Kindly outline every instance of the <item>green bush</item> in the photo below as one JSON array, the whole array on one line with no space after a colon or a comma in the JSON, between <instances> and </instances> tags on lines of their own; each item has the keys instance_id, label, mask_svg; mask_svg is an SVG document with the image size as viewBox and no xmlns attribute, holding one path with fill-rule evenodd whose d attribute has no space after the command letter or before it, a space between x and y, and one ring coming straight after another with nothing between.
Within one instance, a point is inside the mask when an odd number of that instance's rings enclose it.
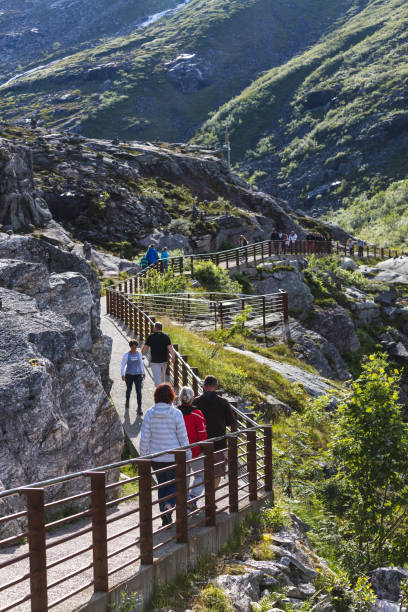
<instances>
[{"instance_id":1,"label":"green bush","mask_svg":"<svg viewBox=\"0 0 408 612\"><path fill-rule=\"evenodd\" d=\"M192 225L190 221L186 219L180 218L176 218L171 221L167 228L167 231L174 234L180 234L188 238L191 236L192 230Z\"/></svg>"},{"instance_id":2,"label":"green bush","mask_svg":"<svg viewBox=\"0 0 408 612\"><path fill-rule=\"evenodd\" d=\"M144 291L145 293L158 294L181 293L185 292L190 285L186 276L182 274L178 275L175 275L173 270L170 268L163 274L154 268L148 271L145 278Z\"/></svg>"},{"instance_id":3,"label":"green bush","mask_svg":"<svg viewBox=\"0 0 408 612\"><path fill-rule=\"evenodd\" d=\"M200 593L197 604L193 608L194 612L233 612L234 609L226 593L214 585L208 585Z\"/></svg>"},{"instance_id":4,"label":"green bush","mask_svg":"<svg viewBox=\"0 0 408 612\"><path fill-rule=\"evenodd\" d=\"M194 265L194 270L193 274L195 278L205 290L212 292L220 292L233 295L242 293L242 287L238 282L231 279L227 271L210 261L201 261Z\"/></svg>"}]
</instances>

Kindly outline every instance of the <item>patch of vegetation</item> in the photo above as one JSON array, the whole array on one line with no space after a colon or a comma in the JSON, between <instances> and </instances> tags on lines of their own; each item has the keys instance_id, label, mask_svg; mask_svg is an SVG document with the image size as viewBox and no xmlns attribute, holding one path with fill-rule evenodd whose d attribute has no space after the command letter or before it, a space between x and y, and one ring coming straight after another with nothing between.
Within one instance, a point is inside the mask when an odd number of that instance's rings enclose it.
<instances>
[{"instance_id":1,"label":"patch of vegetation","mask_svg":"<svg viewBox=\"0 0 408 612\"><path fill-rule=\"evenodd\" d=\"M408 180L403 180L396 182L392 182L387 189L381 191L371 196L365 193L348 203L347 208L343 208L330 215L330 220L356 235L371 243L385 247L408 247Z\"/></svg>"},{"instance_id":2,"label":"patch of vegetation","mask_svg":"<svg viewBox=\"0 0 408 612\"><path fill-rule=\"evenodd\" d=\"M239 282L232 280L227 270L224 269L218 266L211 261L200 261L194 264L193 273L193 277L200 283L201 287L207 291L234 295L242 293L242 288Z\"/></svg>"},{"instance_id":3,"label":"patch of vegetation","mask_svg":"<svg viewBox=\"0 0 408 612\"><path fill-rule=\"evenodd\" d=\"M300 385L289 382L281 375L247 356L243 357L211 342L203 336L177 325L165 324L169 332L173 343L178 343L181 352L188 355L190 363L197 367L202 377L211 373L219 379L221 385L227 392L238 395L256 404L267 400L268 393L273 395L296 410L300 410L306 405L307 395Z\"/></svg>"}]
</instances>

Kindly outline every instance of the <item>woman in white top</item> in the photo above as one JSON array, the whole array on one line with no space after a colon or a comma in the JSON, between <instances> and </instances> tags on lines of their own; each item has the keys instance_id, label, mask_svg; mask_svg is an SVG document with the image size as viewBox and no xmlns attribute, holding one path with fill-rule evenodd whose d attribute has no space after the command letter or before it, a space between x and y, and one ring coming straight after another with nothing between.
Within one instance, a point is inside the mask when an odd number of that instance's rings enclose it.
<instances>
[{"instance_id":1,"label":"woman in white top","mask_svg":"<svg viewBox=\"0 0 408 612\"><path fill-rule=\"evenodd\" d=\"M189 445L189 441L183 416L180 410L172 406L176 395L173 388L169 383L162 383L156 387L154 394L155 403L145 414L141 430L140 445L140 457L165 451L152 462L153 470L162 470L155 475L159 484L171 481L175 479L174 458L174 453L166 451ZM175 482L171 483L158 488L158 499L169 498L159 502L163 526L172 523L171 511L175 505L176 501L175 497L168 497L175 493ZM189 448L186 452L187 460L191 459L191 451Z\"/></svg>"}]
</instances>

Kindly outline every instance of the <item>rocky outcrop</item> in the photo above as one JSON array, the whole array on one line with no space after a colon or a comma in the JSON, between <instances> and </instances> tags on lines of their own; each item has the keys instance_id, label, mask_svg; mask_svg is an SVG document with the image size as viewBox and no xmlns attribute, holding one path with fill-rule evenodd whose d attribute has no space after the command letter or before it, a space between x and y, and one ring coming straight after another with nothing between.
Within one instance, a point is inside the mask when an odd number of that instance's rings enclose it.
<instances>
[{"instance_id":1,"label":"rocky outcrop","mask_svg":"<svg viewBox=\"0 0 408 612\"><path fill-rule=\"evenodd\" d=\"M179 89L185 94L191 94L210 84L212 72L212 66L210 62L199 57L195 54L182 54L173 60L166 63L166 77L175 87Z\"/></svg>"},{"instance_id":2,"label":"rocky outcrop","mask_svg":"<svg viewBox=\"0 0 408 612\"><path fill-rule=\"evenodd\" d=\"M111 340L101 334L99 323L99 284L94 274L85 261L31 237L14 236L10 237L0 234L0 398L1 415L0 488L7 489L120 460L123 443L123 434L119 418L106 393L110 386L109 371ZM74 481L70 484L53 487L50 495L71 494L77 485ZM18 509L19 499L7 504L7 511Z\"/></svg>"},{"instance_id":3,"label":"rocky outcrop","mask_svg":"<svg viewBox=\"0 0 408 612\"><path fill-rule=\"evenodd\" d=\"M335 346L340 353L346 353L356 351L360 349L360 342L356 334L353 322L350 316L345 309L338 305L336 306L317 310L314 312L310 322L308 322L308 326L323 337L330 343Z\"/></svg>"},{"instance_id":4,"label":"rocky outcrop","mask_svg":"<svg viewBox=\"0 0 408 612\"><path fill-rule=\"evenodd\" d=\"M303 233L300 227L270 195L252 190L246 182L230 171L217 152L191 145L180 144L159 146L151 143L92 140L79 136L60 133L30 132L27 128L8 140L2 139L5 145L19 150L13 143L25 142L24 151L27 159L32 156L33 164L26 163L25 171L30 189L31 216L26 213L13 216L13 224L6 216L0 222L15 228L22 225L43 226L53 215L53 220L44 231L51 241L63 242L68 249L74 246L70 237L59 230L56 222L74 237L128 258L145 247L153 235L154 241L169 248L181 248L186 251L200 250L202 236L209 237L209 250L218 250L227 241L237 242L239 235L243 233L251 240L265 239L273 228L281 227L288 231L295 229L300 237ZM19 191L8 181L3 188L5 199ZM180 232L170 223L182 219L188 227Z\"/></svg>"},{"instance_id":5,"label":"rocky outcrop","mask_svg":"<svg viewBox=\"0 0 408 612\"><path fill-rule=\"evenodd\" d=\"M398 602L400 597L400 587L401 581L408 579L408 571L397 567L382 567L374 570L371 575L371 582L374 590L377 596L380 600L386 600L392 602Z\"/></svg>"},{"instance_id":6,"label":"rocky outcrop","mask_svg":"<svg viewBox=\"0 0 408 612\"><path fill-rule=\"evenodd\" d=\"M0 138L0 224L15 230L30 226L40 227L44 225L52 218L46 203L35 188L32 164L32 154L29 148L22 146L16 146L4 139Z\"/></svg>"},{"instance_id":7,"label":"rocky outcrop","mask_svg":"<svg viewBox=\"0 0 408 612\"><path fill-rule=\"evenodd\" d=\"M291 270L285 269L273 271L273 269L266 274L263 280L257 280L253 283L258 293L263 294L276 293L281 289L287 292L290 308L298 319L304 319L309 311L313 308L313 296L308 286L304 283L300 272L296 270Z\"/></svg>"}]
</instances>

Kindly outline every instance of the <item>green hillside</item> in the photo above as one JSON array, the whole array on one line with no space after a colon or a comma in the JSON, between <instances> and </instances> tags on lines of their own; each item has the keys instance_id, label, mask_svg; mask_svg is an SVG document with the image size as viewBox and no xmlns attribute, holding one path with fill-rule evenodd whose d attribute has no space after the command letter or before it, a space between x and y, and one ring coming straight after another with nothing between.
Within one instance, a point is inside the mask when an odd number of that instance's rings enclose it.
<instances>
[{"instance_id":1,"label":"green hillside","mask_svg":"<svg viewBox=\"0 0 408 612\"><path fill-rule=\"evenodd\" d=\"M286 63L269 71L224 106L204 124L196 139L200 143L216 143L220 137L227 121L230 125L233 158L248 175L252 175L257 185L286 198L295 207L329 206L348 205L346 197L355 196L366 190L371 195L388 185L391 180L405 177L408 173L408 113L406 108L408 99L408 65L406 61L408 46L408 3L404 0L370 0L363 8L309 49Z\"/></svg>"},{"instance_id":2,"label":"green hillside","mask_svg":"<svg viewBox=\"0 0 408 612\"><path fill-rule=\"evenodd\" d=\"M353 6L360 4L357 0L293 0L289 3L283 0L216 0L194 0L171 17L158 22L143 30L107 41L95 47L67 57L0 90L0 111L8 119L27 117L34 113L48 125L74 129L88 136L111 137L116 134L124 138L179 140L191 137L208 116L231 98L237 95L265 70L280 65L313 43ZM181 58L177 75L166 62L173 61L182 54L195 55L189 63Z\"/></svg>"}]
</instances>

